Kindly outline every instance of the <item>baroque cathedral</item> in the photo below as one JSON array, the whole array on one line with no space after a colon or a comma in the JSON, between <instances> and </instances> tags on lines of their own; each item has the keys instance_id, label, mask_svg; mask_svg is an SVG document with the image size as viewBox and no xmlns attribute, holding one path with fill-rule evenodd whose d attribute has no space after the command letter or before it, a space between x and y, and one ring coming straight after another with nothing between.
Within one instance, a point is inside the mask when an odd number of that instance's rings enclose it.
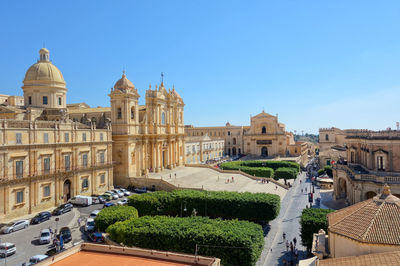
<instances>
[{"instance_id":1,"label":"baroque cathedral","mask_svg":"<svg viewBox=\"0 0 400 266\"><path fill-rule=\"evenodd\" d=\"M128 185L131 177L145 176L150 172L159 172L166 168L171 169L184 164L184 103L182 99L175 89L167 90L162 81L159 87L152 90L151 85L146 92L145 105L139 105L139 95L133 83L127 79L124 72L122 78L117 81L110 94L113 143L114 183L118 185Z\"/></svg>"}]
</instances>

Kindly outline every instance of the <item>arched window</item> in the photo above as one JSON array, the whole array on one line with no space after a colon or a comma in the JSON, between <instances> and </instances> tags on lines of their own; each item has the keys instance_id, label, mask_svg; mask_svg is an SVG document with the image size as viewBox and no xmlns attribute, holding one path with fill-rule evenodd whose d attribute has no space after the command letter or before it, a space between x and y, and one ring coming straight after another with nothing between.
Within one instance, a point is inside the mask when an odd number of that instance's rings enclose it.
<instances>
[{"instance_id":1,"label":"arched window","mask_svg":"<svg viewBox=\"0 0 400 266\"><path fill-rule=\"evenodd\" d=\"M165 112L162 112L162 124L165 125Z\"/></svg>"},{"instance_id":2,"label":"arched window","mask_svg":"<svg viewBox=\"0 0 400 266\"><path fill-rule=\"evenodd\" d=\"M266 127L264 125L262 128L262 134L266 134Z\"/></svg>"},{"instance_id":3,"label":"arched window","mask_svg":"<svg viewBox=\"0 0 400 266\"><path fill-rule=\"evenodd\" d=\"M122 119L122 112L121 108L117 108L117 119Z\"/></svg>"},{"instance_id":4,"label":"arched window","mask_svg":"<svg viewBox=\"0 0 400 266\"><path fill-rule=\"evenodd\" d=\"M233 138L233 145L236 145L236 138Z\"/></svg>"},{"instance_id":5,"label":"arched window","mask_svg":"<svg viewBox=\"0 0 400 266\"><path fill-rule=\"evenodd\" d=\"M228 131L227 134L230 135L230 131Z\"/></svg>"},{"instance_id":6,"label":"arched window","mask_svg":"<svg viewBox=\"0 0 400 266\"><path fill-rule=\"evenodd\" d=\"M133 106L131 109L131 119L134 119L135 117L135 109Z\"/></svg>"}]
</instances>

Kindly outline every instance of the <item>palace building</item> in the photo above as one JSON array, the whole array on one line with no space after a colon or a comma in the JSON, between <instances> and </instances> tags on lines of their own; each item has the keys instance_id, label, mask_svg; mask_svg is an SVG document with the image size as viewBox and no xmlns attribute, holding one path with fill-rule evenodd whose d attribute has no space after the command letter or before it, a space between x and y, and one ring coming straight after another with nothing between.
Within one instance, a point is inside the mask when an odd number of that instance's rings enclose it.
<instances>
[{"instance_id":1,"label":"palace building","mask_svg":"<svg viewBox=\"0 0 400 266\"><path fill-rule=\"evenodd\" d=\"M66 83L61 72L50 60L49 51L43 47L39 54L39 60L27 70L22 87L24 94L23 106L16 104L4 103L0 107L0 220L7 220L20 216L31 214L57 206L67 201L76 194L85 195L100 194L113 187L112 146L112 134L111 125L109 121L99 128L96 124L89 121L84 123L71 121L66 106L66 96L67 90Z\"/></svg>"},{"instance_id":2,"label":"palace building","mask_svg":"<svg viewBox=\"0 0 400 266\"><path fill-rule=\"evenodd\" d=\"M384 184L390 185L392 193L400 198L400 131L396 130L375 131L365 130L347 130L344 145L346 149L346 156L347 160L342 162L340 161L333 166L334 190L334 196L336 199L345 198L350 204L354 204L364 200L372 198L382 191Z\"/></svg>"},{"instance_id":3,"label":"palace building","mask_svg":"<svg viewBox=\"0 0 400 266\"><path fill-rule=\"evenodd\" d=\"M295 160L303 165L307 163L308 156L311 152L311 146L304 142L295 142L293 134L285 130L285 125L278 121L278 117L264 112L250 118L250 126L235 126L228 123L224 126L220 127L194 127L189 125L185 127L185 133L187 137L202 136L207 135L212 139L225 139L225 145L224 150L225 154L230 156L245 155L249 155L255 158L291 157Z\"/></svg>"}]
</instances>

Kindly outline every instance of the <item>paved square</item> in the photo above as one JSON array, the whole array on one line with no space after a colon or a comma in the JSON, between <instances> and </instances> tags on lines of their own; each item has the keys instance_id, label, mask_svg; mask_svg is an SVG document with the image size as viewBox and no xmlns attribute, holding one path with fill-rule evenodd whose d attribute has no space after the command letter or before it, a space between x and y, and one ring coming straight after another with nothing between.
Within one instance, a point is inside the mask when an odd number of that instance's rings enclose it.
<instances>
[{"instance_id":1,"label":"paved square","mask_svg":"<svg viewBox=\"0 0 400 266\"><path fill-rule=\"evenodd\" d=\"M176 186L188 188L201 188L212 191L226 191L249 192L257 193L258 192L275 194L279 195L282 200L285 195L287 190L270 182L264 184L240 174L220 173L218 171L207 168L195 167L179 167L172 170L166 169L159 173L150 173L149 178L162 179ZM234 180L232 183L232 176Z\"/></svg>"}]
</instances>

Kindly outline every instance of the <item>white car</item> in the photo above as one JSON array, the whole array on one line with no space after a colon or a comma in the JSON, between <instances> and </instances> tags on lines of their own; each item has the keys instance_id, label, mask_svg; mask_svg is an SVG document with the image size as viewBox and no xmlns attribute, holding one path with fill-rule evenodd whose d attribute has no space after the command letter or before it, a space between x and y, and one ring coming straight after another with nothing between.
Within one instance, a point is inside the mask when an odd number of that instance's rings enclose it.
<instances>
[{"instance_id":1,"label":"white car","mask_svg":"<svg viewBox=\"0 0 400 266\"><path fill-rule=\"evenodd\" d=\"M0 257L5 258L5 257L16 253L16 249L15 244L7 242L3 242L5 243L0 243Z\"/></svg>"},{"instance_id":2,"label":"white car","mask_svg":"<svg viewBox=\"0 0 400 266\"><path fill-rule=\"evenodd\" d=\"M6 225L1 228L1 232L4 234L12 233L12 232L27 228L29 225L29 221L27 220L18 220L20 221L12 222Z\"/></svg>"},{"instance_id":3,"label":"white car","mask_svg":"<svg viewBox=\"0 0 400 266\"><path fill-rule=\"evenodd\" d=\"M131 192L125 189L120 189L120 191L124 193L125 196L130 196Z\"/></svg>"},{"instance_id":4,"label":"white car","mask_svg":"<svg viewBox=\"0 0 400 266\"><path fill-rule=\"evenodd\" d=\"M90 218L95 219L93 218L97 217L98 213L102 210L95 210L93 211L92 211L89 217Z\"/></svg>"},{"instance_id":5,"label":"white car","mask_svg":"<svg viewBox=\"0 0 400 266\"><path fill-rule=\"evenodd\" d=\"M51 234L49 229L43 229L41 232L39 242L41 244L46 244L51 242Z\"/></svg>"},{"instance_id":6,"label":"white car","mask_svg":"<svg viewBox=\"0 0 400 266\"><path fill-rule=\"evenodd\" d=\"M88 218L85 226L85 230L86 232L90 232L95 230L95 223L93 218Z\"/></svg>"},{"instance_id":7,"label":"white car","mask_svg":"<svg viewBox=\"0 0 400 266\"><path fill-rule=\"evenodd\" d=\"M128 199L124 198L126 199L123 199L117 202L118 205L124 205L128 204Z\"/></svg>"}]
</instances>

